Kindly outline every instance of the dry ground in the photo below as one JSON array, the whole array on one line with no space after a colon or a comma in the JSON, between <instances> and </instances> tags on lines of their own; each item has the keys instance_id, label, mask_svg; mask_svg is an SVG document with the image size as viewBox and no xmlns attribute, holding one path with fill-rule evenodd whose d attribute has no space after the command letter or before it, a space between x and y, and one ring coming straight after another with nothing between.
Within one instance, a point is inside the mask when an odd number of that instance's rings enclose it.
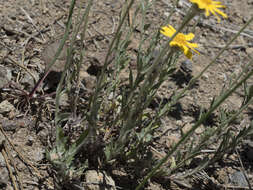
<instances>
[{"instance_id":1,"label":"dry ground","mask_svg":"<svg viewBox=\"0 0 253 190\"><path fill-rule=\"evenodd\" d=\"M64 32L70 1L64 0L51 1L47 0L6 0L0 2L0 75L2 83L0 87L0 121L5 132L17 150L11 149L9 156L12 155L16 166L22 177L24 189L54 189L54 171L45 158L45 150L50 148L54 139L53 117L54 113L54 107L53 98L37 99L31 102L30 106L24 107L21 101L22 90L30 92L35 84L42 75L56 46L50 45L60 39ZM228 83L228 79L234 74L238 74L253 54L253 23L247 29L213 66L205 74L187 96L182 99L177 110L164 118L163 126L158 133L169 131L157 143L157 148L162 154L171 145L171 141L179 139L179 129L188 126L197 119L201 108L207 108L212 98L220 93L223 86ZM200 72L226 43L252 15L253 5L253 0L228 0L223 2L227 7L226 12L230 18L218 23L214 16L204 20L197 26L195 34L195 42L199 43L200 56L194 55L191 75L195 75ZM124 1L108 0L95 0L91 11L87 34L84 44L87 49L87 53L82 69L83 83L89 90L93 91L96 72L96 68L101 66L110 41L116 29L119 18L120 10ZM252 156L245 154L245 146L241 145L239 155L235 153L228 158L218 163L209 171L208 176L224 186L219 186L220 190L226 186L231 186L231 176L242 168L238 160L240 156L243 161L248 178L253 182L252 168L253 160ZM171 7L171 0L157 0L150 10L147 15L147 21L152 23L150 31L158 28L169 12ZM189 75L179 68L184 59L183 55L178 65L178 71L162 86L157 97L169 97L175 88L182 88L189 80ZM3 158L3 152L0 156L0 189L13 189L6 163ZM129 184L136 182L129 173L124 173L116 178L112 176L117 186L127 189L133 188ZM242 100L242 92L235 94L222 106L230 111L238 110ZM253 116L253 106L251 106L234 126L238 130L248 125ZM189 2L185 0L181 2L171 22L175 25L180 22ZM154 181L150 183L148 189L186 189L186 187L178 184L160 184ZM129 52L132 57L131 67L135 68L135 52L137 48L139 35L136 29ZM50 93L54 91L55 83L49 84L47 80L37 93L39 97L43 93ZM62 54L62 59L54 69L55 72L48 81L57 80L57 73L62 69L65 58ZM203 126L197 131L197 135L202 133L208 126L215 125L216 120L215 115L213 120L207 126ZM79 0L77 6L85 9L87 1ZM64 100L61 106L66 106L68 100ZM26 158L20 159L20 153ZM4 81L13 81L8 84ZM5 146L10 147L9 142Z\"/></svg>"}]
</instances>

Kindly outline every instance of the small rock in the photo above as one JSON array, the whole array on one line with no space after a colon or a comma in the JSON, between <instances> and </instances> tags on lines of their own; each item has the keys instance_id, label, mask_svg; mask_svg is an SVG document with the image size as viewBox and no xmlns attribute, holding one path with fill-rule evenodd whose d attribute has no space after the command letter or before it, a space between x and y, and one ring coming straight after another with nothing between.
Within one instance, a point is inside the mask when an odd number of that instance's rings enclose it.
<instances>
[{"instance_id":1,"label":"small rock","mask_svg":"<svg viewBox=\"0 0 253 190\"><path fill-rule=\"evenodd\" d=\"M69 104L68 105L69 98L67 93L65 93L60 96L59 105L62 106L68 106Z\"/></svg>"},{"instance_id":2,"label":"small rock","mask_svg":"<svg viewBox=\"0 0 253 190\"><path fill-rule=\"evenodd\" d=\"M205 127L202 125L198 127L195 131L195 133L199 135L203 133L205 131Z\"/></svg>"},{"instance_id":3,"label":"small rock","mask_svg":"<svg viewBox=\"0 0 253 190\"><path fill-rule=\"evenodd\" d=\"M175 144L179 142L180 138L174 135L169 135L166 140L166 146L169 148L173 147Z\"/></svg>"},{"instance_id":4,"label":"small rock","mask_svg":"<svg viewBox=\"0 0 253 190\"><path fill-rule=\"evenodd\" d=\"M0 113L7 113L13 110L15 110L14 106L6 100L5 100L1 102L0 105Z\"/></svg>"},{"instance_id":5,"label":"small rock","mask_svg":"<svg viewBox=\"0 0 253 190\"><path fill-rule=\"evenodd\" d=\"M6 167L0 167L0 175L1 173L0 178L0 188L2 189L2 187L5 187L7 186L10 179L9 178L9 173ZM4 189L6 188L3 188Z\"/></svg>"},{"instance_id":6,"label":"small rock","mask_svg":"<svg viewBox=\"0 0 253 190\"><path fill-rule=\"evenodd\" d=\"M167 17L171 14L168 12L164 12L164 16Z\"/></svg>"},{"instance_id":7,"label":"small rock","mask_svg":"<svg viewBox=\"0 0 253 190\"><path fill-rule=\"evenodd\" d=\"M181 127L183 125L183 121L181 120L177 120L176 123L177 126Z\"/></svg>"},{"instance_id":8,"label":"small rock","mask_svg":"<svg viewBox=\"0 0 253 190\"><path fill-rule=\"evenodd\" d=\"M50 135L48 131L48 130L45 125L41 124L40 123L38 128L40 129L41 128L41 130L39 130L38 134L37 135L43 145L47 145L48 137L49 139Z\"/></svg>"},{"instance_id":9,"label":"small rock","mask_svg":"<svg viewBox=\"0 0 253 190\"><path fill-rule=\"evenodd\" d=\"M184 3L186 3L182 0L179 0L177 5L178 7L176 8L183 8L184 7Z\"/></svg>"},{"instance_id":10,"label":"small rock","mask_svg":"<svg viewBox=\"0 0 253 190\"><path fill-rule=\"evenodd\" d=\"M53 61L54 57L57 52L60 45L61 40L55 40L57 41L47 44L42 53L42 60L44 60L46 68L48 68L51 62ZM64 70L65 62L66 64L67 54L67 45L64 45L60 55L55 63L51 68L51 70L56 72L60 72Z\"/></svg>"},{"instance_id":11,"label":"small rock","mask_svg":"<svg viewBox=\"0 0 253 190\"><path fill-rule=\"evenodd\" d=\"M20 82L26 86L31 89L34 87L35 83L37 81L39 80L39 76L37 72L32 72L31 70L31 72L36 79L36 81L35 82L34 78L28 73L25 74L23 78L22 78Z\"/></svg>"},{"instance_id":12,"label":"small rock","mask_svg":"<svg viewBox=\"0 0 253 190\"><path fill-rule=\"evenodd\" d=\"M210 79L209 78L208 74L204 73L201 77L202 79L206 80Z\"/></svg>"},{"instance_id":13,"label":"small rock","mask_svg":"<svg viewBox=\"0 0 253 190\"><path fill-rule=\"evenodd\" d=\"M253 47L249 47L251 48L247 48L246 51L247 54L253 56Z\"/></svg>"},{"instance_id":14,"label":"small rock","mask_svg":"<svg viewBox=\"0 0 253 190\"><path fill-rule=\"evenodd\" d=\"M45 155L45 150L41 147L36 147L38 148L34 149L33 155L33 159L35 162L39 162L43 160L45 156L44 153Z\"/></svg>"},{"instance_id":15,"label":"small rock","mask_svg":"<svg viewBox=\"0 0 253 190\"><path fill-rule=\"evenodd\" d=\"M5 87L5 85L7 85L10 80L11 82L11 79L12 75L10 70L6 67L0 65L0 89Z\"/></svg>"},{"instance_id":16,"label":"small rock","mask_svg":"<svg viewBox=\"0 0 253 190\"><path fill-rule=\"evenodd\" d=\"M217 176L216 178L219 182L219 183L223 184L227 184L229 179L228 178L227 172L225 170L221 169L215 172Z\"/></svg>"},{"instance_id":17,"label":"small rock","mask_svg":"<svg viewBox=\"0 0 253 190\"><path fill-rule=\"evenodd\" d=\"M244 175L241 171L237 171L230 175L230 179L231 183L233 183L235 185L242 187L248 187L248 183Z\"/></svg>"},{"instance_id":18,"label":"small rock","mask_svg":"<svg viewBox=\"0 0 253 190\"><path fill-rule=\"evenodd\" d=\"M161 184L153 182L149 184L147 188L147 190L159 190L163 189Z\"/></svg>"},{"instance_id":19,"label":"small rock","mask_svg":"<svg viewBox=\"0 0 253 190\"><path fill-rule=\"evenodd\" d=\"M0 155L0 167L5 167L6 165L5 160L1 152Z\"/></svg>"},{"instance_id":20,"label":"small rock","mask_svg":"<svg viewBox=\"0 0 253 190\"><path fill-rule=\"evenodd\" d=\"M184 134L188 132L192 127L192 124L188 123L183 127L182 131Z\"/></svg>"},{"instance_id":21,"label":"small rock","mask_svg":"<svg viewBox=\"0 0 253 190\"><path fill-rule=\"evenodd\" d=\"M192 61L187 59L188 60L183 61L180 66L180 67L183 71L187 73L191 73L193 69L193 66Z\"/></svg>"},{"instance_id":22,"label":"small rock","mask_svg":"<svg viewBox=\"0 0 253 190\"><path fill-rule=\"evenodd\" d=\"M7 119L3 118L1 121L3 129L6 131L15 131L17 129L24 128L30 126L31 126L32 122L32 121L26 118L22 119L24 118L16 119Z\"/></svg>"},{"instance_id":23,"label":"small rock","mask_svg":"<svg viewBox=\"0 0 253 190\"><path fill-rule=\"evenodd\" d=\"M85 173L85 179L86 183L84 183L85 188L88 190L102 190L100 189L107 190L116 190L115 183L113 179L104 172L100 172L95 170L90 170Z\"/></svg>"},{"instance_id":24,"label":"small rock","mask_svg":"<svg viewBox=\"0 0 253 190\"><path fill-rule=\"evenodd\" d=\"M80 73L80 77L82 81L83 82L85 87L89 90L94 90L94 89L96 85L96 77L91 75L85 71L81 71Z\"/></svg>"}]
</instances>

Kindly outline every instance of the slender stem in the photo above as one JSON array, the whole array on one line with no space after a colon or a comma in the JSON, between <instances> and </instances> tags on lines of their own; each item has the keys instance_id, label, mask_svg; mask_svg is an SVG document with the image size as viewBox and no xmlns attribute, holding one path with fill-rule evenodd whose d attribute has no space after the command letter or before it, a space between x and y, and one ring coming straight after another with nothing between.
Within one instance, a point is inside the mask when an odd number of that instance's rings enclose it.
<instances>
[{"instance_id":1,"label":"slender stem","mask_svg":"<svg viewBox=\"0 0 253 190\"><path fill-rule=\"evenodd\" d=\"M69 35L69 31L70 29L72 16L76 0L72 0L71 5L69 11L69 15L66 29L64 35L54 59L49 66L48 70L50 70L50 68L54 63L62 50L65 43ZM61 80L57 88L56 93L56 102L55 119L55 123L57 127L56 132L56 142L59 142L60 128L58 125L59 119L59 105L60 95L62 83L62 77ZM68 57L70 56L68 53ZM66 63L65 66L66 68Z\"/></svg>"},{"instance_id":2,"label":"slender stem","mask_svg":"<svg viewBox=\"0 0 253 190\"><path fill-rule=\"evenodd\" d=\"M85 48L84 48L80 50L80 59L77 65L77 78L76 89L74 99L73 106L73 110L74 116L76 116L77 108L78 95L80 90L80 85L81 81L80 76L80 72L81 64L82 64L85 51ZM83 31L82 29L81 37L81 41L82 43L85 37L85 34L87 27L89 15L90 9L93 3L93 0L90 0L87 7L85 12L83 16L79 26L84 22ZM79 32L79 29L78 30Z\"/></svg>"},{"instance_id":3,"label":"slender stem","mask_svg":"<svg viewBox=\"0 0 253 190\"><path fill-rule=\"evenodd\" d=\"M99 76L95 91L93 96L91 99L90 103L91 107L89 122L91 127L92 124L93 128L94 128L96 124L96 120L98 107L98 103L97 105L99 92L100 91L103 84L103 81L105 77L105 72L107 67L110 62L108 60L110 55L111 55L113 47L116 41L120 36L119 36L121 29L122 26L126 18L128 12L134 2L134 0L131 0L124 13L117 29L115 36L110 44L105 60L104 65L101 72L100 76ZM94 132L95 129L92 129L91 132Z\"/></svg>"},{"instance_id":4,"label":"slender stem","mask_svg":"<svg viewBox=\"0 0 253 190\"><path fill-rule=\"evenodd\" d=\"M47 71L43 76L35 85L31 92L29 93L28 98L28 99L33 98L34 94L45 79L50 72L52 70L47 70Z\"/></svg>"},{"instance_id":5,"label":"slender stem","mask_svg":"<svg viewBox=\"0 0 253 190\"><path fill-rule=\"evenodd\" d=\"M60 54L68 37L69 31L71 24L71 18L73 13L73 9L75 4L75 0L72 0L72 3L70 8L69 15L67 23L67 25L64 35L63 39L62 39L58 49L54 57L54 58L49 65L46 70L44 75L36 84L32 91L30 92L28 97L29 99L33 97L35 92L36 92L38 88L42 83L50 72L51 71L51 67L53 66Z\"/></svg>"},{"instance_id":6,"label":"slender stem","mask_svg":"<svg viewBox=\"0 0 253 190\"><path fill-rule=\"evenodd\" d=\"M145 95L146 87L147 87L152 76L153 71L157 68L162 58L163 58L170 48L170 43L176 36L190 21L195 15L198 12L194 11L194 8L191 8L187 15L183 21L183 22L173 35L168 41L162 49L158 56L156 58L154 62L147 72L146 77L140 89L140 94L134 106L132 107L139 108L139 104L141 103L144 93ZM129 115L128 122L126 122L127 124L131 123L131 119L134 113L136 112L132 111Z\"/></svg>"}]
</instances>

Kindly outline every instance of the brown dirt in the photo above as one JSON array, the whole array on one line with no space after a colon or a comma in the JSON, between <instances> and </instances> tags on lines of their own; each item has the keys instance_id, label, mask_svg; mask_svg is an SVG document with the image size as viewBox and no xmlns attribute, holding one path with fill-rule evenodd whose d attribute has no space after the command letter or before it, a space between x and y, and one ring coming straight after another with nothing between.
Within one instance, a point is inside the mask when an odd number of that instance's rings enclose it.
<instances>
[{"instance_id":1,"label":"brown dirt","mask_svg":"<svg viewBox=\"0 0 253 190\"><path fill-rule=\"evenodd\" d=\"M22 178L24 189L55 189L54 182L55 173L52 167L45 158L45 150L51 149L55 131L53 126L54 110L53 97L45 100L36 99L24 107L21 97L24 92L30 92L36 82L42 75L48 62L49 55L45 53L51 44L61 38L64 32L64 28L68 15L69 1L65 0L45 1L25 0L6 0L0 2L0 64L11 72L11 78L12 84L6 84L4 88L0 89L0 103L4 102L7 108L0 113L0 122L10 140L19 151L24 155L25 159L20 159L19 153L12 149L10 153ZM204 75L193 89L180 102L179 109L164 118L163 126L158 133L169 132L156 142L159 152L166 152L173 142L178 141L180 128L185 128L197 119L201 108L208 108L213 97L218 95L231 76L240 72L244 64L248 63L253 54L253 24L251 24L244 33L236 41L233 45L240 45L237 47L228 49ZM88 90L93 91L97 71L103 63L109 43L115 31L123 1L107 0L95 0L91 11L86 38L84 44L87 50L85 60L83 64L82 75L84 84ZM195 37L194 41L199 43L201 55L194 55L193 61L192 76L197 75L209 62L241 26L252 16L253 0L236 1L232 0L223 1L227 7L225 11L230 17L218 24L214 16L201 20L201 24L196 27ZM227 179L230 174L241 169L237 154L233 154L218 164L207 174L218 183L225 185L217 187L221 189L230 184ZM190 76L180 68L180 63L186 59L183 55L179 62L177 72L159 89L158 97L169 97L175 88L181 89L187 84ZM157 30L171 8L171 1L158 0L150 9L147 15L147 23L153 23L148 31ZM132 190L130 183L136 183L132 175L120 169L113 176L117 186ZM10 177L3 158L0 156L0 189L13 189ZM237 93L227 100L223 107L229 111L238 110L242 101L242 88ZM184 185L174 182L170 184L161 183L158 179L149 183L147 189L188 189ZM243 114L243 120L234 125L237 130L248 125L253 113L253 105ZM182 20L182 14L187 8L188 1L182 1L181 5L171 20L174 26ZM135 52L137 48L139 35L137 26L129 52L133 59L131 63L134 69ZM253 182L252 169L252 160L243 159L249 179ZM52 86L44 84L37 93L41 97L43 90L47 93L52 92ZM81 0L76 5L84 10L88 2ZM59 72L63 67L63 63L59 63L54 71ZM202 133L207 126L203 126L197 131L197 135ZM215 125L217 119L214 113L214 119L210 125ZM56 74L49 80L55 80ZM33 78L27 71L31 71ZM245 152L242 148L239 152ZM108 172L114 174L113 170ZM205 186L203 190L209 188Z\"/></svg>"}]
</instances>

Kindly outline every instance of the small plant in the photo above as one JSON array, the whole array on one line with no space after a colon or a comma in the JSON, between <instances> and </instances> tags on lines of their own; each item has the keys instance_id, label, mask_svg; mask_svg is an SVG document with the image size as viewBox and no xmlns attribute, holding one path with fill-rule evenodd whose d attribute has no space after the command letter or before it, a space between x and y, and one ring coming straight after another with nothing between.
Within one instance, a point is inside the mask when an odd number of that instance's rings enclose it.
<instances>
[{"instance_id":1,"label":"small plant","mask_svg":"<svg viewBox=\"0 0 253 190\"><path fill-rule=\"evenodd\" d=\"M127 16L135 1L129 0L124 4L117 29L111 42L102 68L97 78L96 88L91 96L86 110L78 110L78 106L80 86L80 80L79 76L80 68L85 52L84 48L78 53L77 66L73 66L74 44L78 32L81 32L81 38L84 39L90 8L93 0L90 0L85 13L73 32L70 48L68 50L68 57L62 77L57 89L55 118L56 134L56 145L48 154L48 158L57 169L59 177L59 182L66 181L73 179L73 174L82 175L83 168L89 168L88 160L90 155L84 159L78 159L76 155L85 150L92 150L86 146L95 147L100 143L97 155L91 155L100 160L100 167L113 166L120 162L129 163L138 163L146 161L153 167L143 166L142 171L136 171L140 177L142 173L146 175L140 182L136 190L143 188L146 182L155 175L162 174L171 175L176 173L181 168L188 165L190 161L198 156L202 155L203 159L199 166L195 168L184 176L192 175L220 159L226 154L230 152L247 136L252 133L252 125L236 133L230 129L230 123L236 119L252 102L252 86L247 87L247 81L253 74L253 70L246 70L241 74L211 102L208 110L202 112L190 130L183 134L180 140L170 148L165 156L161 160L150 159L150 145L156 141L155 134L161 125L162 118L171 111L173 107L184 96L188 93L190 89L203 74L223 53L230 44L234 41L253 19L253 16L245 25L197 76L193 77L186 87L180 91L176 89L167 102L161 101L154 112L149 112L149 107L162 84L174 73L179 58L182 52L188 59L192 59L192 50L198 55L198 44L190 42L194 37L193 33L185 34L181 32L186 28L190 29L187 24L196 16L205 12L206 17L213 13L220 23L217 13L227 19L226 14L219 10L226 7L219 2L210 0L190 0L192 5L184 19L177 29L167 23L149 36L144 35L150 26L145 20L147 11L154 1L143 0L139 1L131 25L126 25ZM239 88L244 85L244 100L240 109L227 115L221 108L218 114L219 121L218 125L211 128L207 128L198 140L188 140L193 137L196 129L201 126L220 105ZM127 50L133 36L134 26L138 12L141 14L140 41L136 57L136 71L129 67L130 60ZM80 125L84 130L76 140L68 139L61 126L71 118L77 118L81 115ZM71 113L62 113L59 104L62 93L67 91L72 96L75 91ZM73 0L67 25L65 36L69 36L69 30L75 0ZM219 146L210 155L202 151L208 148L215 141ZM64 81L70 68L75 69L73 80ZM122 84L120 74L124 71L128 71L128 79ZM167 37L167 42L163 45L161 33ZM163 167L165 163L169 163L169 169ZM144 43L148 43L148 47L144 49ZM62 45L67 40L63 38ZM78 165L77 160L82 163Z\"/></svg>"}]
</instances>

